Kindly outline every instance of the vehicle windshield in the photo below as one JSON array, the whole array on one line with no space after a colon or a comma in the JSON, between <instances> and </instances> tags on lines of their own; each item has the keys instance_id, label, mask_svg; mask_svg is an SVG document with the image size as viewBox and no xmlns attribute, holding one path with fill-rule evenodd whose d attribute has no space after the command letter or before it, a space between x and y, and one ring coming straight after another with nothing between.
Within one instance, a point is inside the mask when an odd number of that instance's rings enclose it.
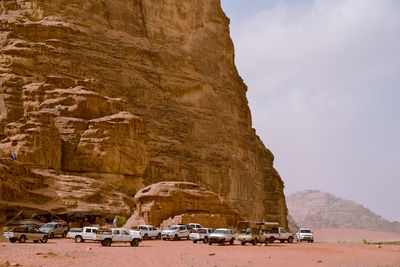
<instances>
[{"instance_id":1,"label":"vehicle windshield","mask_svg":"<svg viewBox=\"0 0 400 267\"><path fill-rule=\"evenodd\" d=\"M54 228L54 224L45 224L40 228Z\"/></svg>"},{"instance_id":2,"label":"vehicle windshield","mask_svg":"<svg viewBox=\"0 0 400 267\"><path fill-rule=\"evenodd\" d=\"M170 226L172 227L168 227L167 230L177 230L178 228L178 226Z\"/></svg>"},{"instance_id":3,"label":"vehicle windshield","mask_svg":"<svg viewBox=\"0 0 400 267\"><path fill-rule=\"evenodd\" d=\"M225 234L226 232L226 230L215 230L214 233L217 234Z\"/></svg>"},{"instance_id":4,"label":"vehicle windshield","mask_svg":"<svg viewBox=\"0 0 400 267\"><path fill-rule=\"evenodd\" d=\"M301 233L311 233L311 231L309 230L301 230Z\"/></svg>"},{"instance_id":5,"label":"vehicle windshield","mask_svg":"<svg viewBox=\"0 0 400 267\"><path fill-rule=\"evenodd\" d=\"M198 233L207 233L207 230L205 229L200 229L199 228Z\"/></svg>"}]
</instances>

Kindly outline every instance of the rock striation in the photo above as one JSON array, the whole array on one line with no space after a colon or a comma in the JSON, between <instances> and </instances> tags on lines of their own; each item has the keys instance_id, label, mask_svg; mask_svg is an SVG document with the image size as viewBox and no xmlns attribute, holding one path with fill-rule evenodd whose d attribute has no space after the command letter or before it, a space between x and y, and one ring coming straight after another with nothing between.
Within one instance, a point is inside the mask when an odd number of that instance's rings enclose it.
<instances>
[{"instance_id":1,"label":"rock striation","mask_svg":"<svg viewBox=\"0 0 400 267\"><path fill-rule=\"evenodd\" d=\"M287 203L290 215L294 218L295 222L301 227L308 227L317 229L326 228L336 228L359 229L374 231L400 233L400 222L391 222L374 213L370 210L350 200L345 200L337 197L331 194L315 190L306 190L292 194L287 197Z\"/></svg>"},{"instance_id":2,"label":"rock striation","mask_svg":"<svg viewBox=\"0 0 400 267\"><path fill-rule=\"evenodd\" d=\"M215 193L207 190L194 183L169 181L167 182L160 182L146 187L140 190L135 196L134 201L137 205L133 215L128 221L126 225L128 227L137 226L141 224L148 224L156 226L166 227L175 224L186 224L192 222L197 222L205 226L216 228L220 227L235 226L240 217L237 211L234 209L225 201Z\"/></svg>"},{"instance_id":3,"label":"rock striation","mask_svg":"<svg viewBox=\"0 0 400 267\"><path fill-rule=\"evenodd\" d=\"M234 62L234 48L229 35L229 20L223 12L219 1L99 0L77 1L4 0L0 2L0 76L3 81L0 96L0 134L3 138L0 148L4 155L14 151L19 161L34 169L59 171L64 174L91 178L108 183L117 190L129 196L145 186L162 181L185 181L195 183L220 195L244 217L253 220L278 221L287 226L287 213L282 180L273 166L273 155L261 142L251 124L251 116L246 97L246 86L238 74Z\"/></svg>"}]
</instances>

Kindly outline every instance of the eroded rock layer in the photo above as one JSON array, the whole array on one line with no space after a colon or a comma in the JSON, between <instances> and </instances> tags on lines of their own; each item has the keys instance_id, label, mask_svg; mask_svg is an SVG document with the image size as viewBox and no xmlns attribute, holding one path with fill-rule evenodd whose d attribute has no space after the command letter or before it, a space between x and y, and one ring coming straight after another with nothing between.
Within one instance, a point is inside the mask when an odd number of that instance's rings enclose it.
<instances>
[{"instance_id":1,"label":"eroded rock layer","mask_svg":"<svg viewBox=\"0 0 400 267\"><path fill-rule=\"evenodd\" d=\"M3 80L0 101L0 130L6 140L2 142L2 152L17 151L19 160L28 165L59 170L102 179L118 190L129 194L149 184L167 180L182 180L196 183L220 195L246 218L254 220L279 221L287 227L287 212L283 190L283 182L273 167L273 156L256 135L251 125L251 117L246 97L246 87L234 66L234 49L229 34L229 21L217 0L188 1L134 0L97 0L77 1L4 0L0 2L0 75ZM142 133L147 139L147 155L139 137ZM45 144L50 144L48 150L43 150ZM131 128L129 135L124 132ZM117 100L122 97L126 102Z\"/></svg>"},{"instance_id":2,"label":"eroded rock layer","mask_svg":"<svg viewBox=\"0 0 400 267\"><path fill-rule=\"evenodd\" d=\"M194 183L169 181L167 182L160 182L146 187L142 189L135 195L134 202L136 206L134 213L127 223L127 227L137 226L141 224L148 224L164 228L174 224L187 224L191 222L196 222L208 227L216 228L221 227L236 226L236 222L241 219L238 212L234 209L225 201L215 193L207 190Z\"/></svg>"}]
</instances>

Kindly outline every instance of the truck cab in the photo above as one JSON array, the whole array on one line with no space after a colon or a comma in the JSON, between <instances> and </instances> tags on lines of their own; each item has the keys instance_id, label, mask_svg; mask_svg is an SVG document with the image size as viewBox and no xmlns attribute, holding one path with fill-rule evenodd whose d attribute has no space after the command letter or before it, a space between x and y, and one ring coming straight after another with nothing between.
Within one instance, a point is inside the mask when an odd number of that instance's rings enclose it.
<instances>
[{"instance_id":1,"label":"truck cab","mask_svg":"<svg viewBox=\"0 0 400 267\"><path fill-rule=\"evenodd\" d=\"M294 238L292 233L286 231L285 228L281 227L270 227L264 234L268 239L269 243L274 243L275 240L279 240L282 243L286 241L289 243L293 243Z\"/></svg>"}]
</instances>

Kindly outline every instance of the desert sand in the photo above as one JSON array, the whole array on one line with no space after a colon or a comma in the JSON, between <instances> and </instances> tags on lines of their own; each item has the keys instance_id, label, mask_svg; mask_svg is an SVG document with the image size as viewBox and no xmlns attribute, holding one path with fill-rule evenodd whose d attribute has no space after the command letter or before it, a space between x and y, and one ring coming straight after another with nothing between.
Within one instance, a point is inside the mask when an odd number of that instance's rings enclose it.
<instances>
[{"instance_id":1,"label":"desert sand","mask_svg":"<svg viewBox=\"0 0 400 267\"><path fill-rule=\"evenodd\" d=\"M236 243L232 246L225 246L202 244L194 244L190 241L164 241L158 240L144 241L137 247L132 247L128 244L114 244L110 247L103 247L99 244L94 242L76 243L72 240L64 239L54 239L45 244L29 242L23 244L17 243L13 244L4 240L0 242L0 264L7 266L5 262L27 266L375 266L400 266L400 245L383 245L379 247L375 245L340 243L302 243L284 244L278 243L253 246L249 245L243 246Z\"/></svg>"},{"instance_id":2,"label":"desert sand","mask_svg":"<svg viewBox=\"0 0 400 267\"><path fill-rule=\"evenodd\" d=\"M318 242L337 242L358 243L362 243L364 240L368 242L389 242L400 241L400 234L394 233L385 232L371 231L359 229L339 229L328 228L324 229L312 229L315 236L315 240Z\"/></svg>"}]
</instances>

